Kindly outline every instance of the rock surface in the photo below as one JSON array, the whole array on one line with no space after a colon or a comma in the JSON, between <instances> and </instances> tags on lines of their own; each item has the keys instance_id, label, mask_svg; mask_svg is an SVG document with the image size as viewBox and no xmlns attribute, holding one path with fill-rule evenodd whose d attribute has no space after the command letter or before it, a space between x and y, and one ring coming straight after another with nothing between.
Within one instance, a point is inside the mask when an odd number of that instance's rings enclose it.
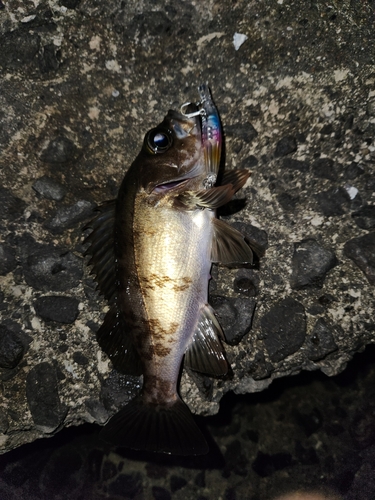
<instances>
[{"instance_id":1,"label":"rock surface","mask_svg":"<svg viewBox=\"0 0 375 500\"><path fill-rule=\"evenodd\" d=\"M252 270L214 268L210 289L228 336L227 353L233 369L232 379L216 380L183 371L180 393L193 411L203 415L216 414L221 397L230 390L240 393L264 390L274 379L307 370L321 370L330 376L342 371L355 352L375 341L374 290L375 95L373 3L362 1L360 10L351 2L336 3L293 1L235 2L162 2L142 1L42 0L38 2L15 0L0 4L0 102L1 106L0 151L0 288L0 389L0 446L2 453L41 436L50 436L60 428L85 422L103 423L140 388L140 379L117 375L95 341L95 334L102 320L105 303L100 299L84 265L81 227L93 205L114 197L126 170L140 148L145 132L159 122L167 110L197 97L196 85L207 80L221 115L226 139L226 168L243 167L252 169L251 179L221 215L243 229L245 235L266 250ZM48 317L39 306L46 297L72 304L67 318ZM254 462L260 474L266 463L277 469L290 462L290 455L269 457L262 454ZM237 51L233 44L234 32L248 37ZM227 453L236 456L235 445Z\"/></svg>"}]
</instances>

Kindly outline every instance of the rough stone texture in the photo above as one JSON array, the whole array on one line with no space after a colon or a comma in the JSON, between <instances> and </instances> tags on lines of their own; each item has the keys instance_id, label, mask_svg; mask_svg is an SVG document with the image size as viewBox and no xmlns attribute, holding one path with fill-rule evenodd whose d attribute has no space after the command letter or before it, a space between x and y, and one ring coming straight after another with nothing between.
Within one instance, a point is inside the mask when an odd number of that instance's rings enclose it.
<instances>
[{"instance_id":1,"label":"rough stone texture","mask_svg":"<svg viewBox=\"0 0 375 500\"><path fill-rule=\"evenodd\" d=\"M241 313L256 311L241 319L250 329L237 344L236 324L227 328L227 337L236 341L225 347L233 364L233 377L223 381L182 374L181 394L193 411L206 416L215 413L225 392L254 392L266 388L274 379L307 370L319 369L332 376L343 370L353 354L375 340L373 288L373 228L375 135L374 94L374 2L331 2L301 0L252 2L183 2L60 0L1 2L0 15L0 214L1 242L16 258L0 277L2 325L9 319L32 341L16 368L1 368L0 422L4 431L0 438L2 452L67 426L87 421L102 423L139 389L140 380L112 375L111 364L98 348L94 332L102 321L105 304L94 292L83 266L81 228L74 215L66 226L61 219L58 231L48 230L48 221L83 201L93 205L114 197L126 170L140 148L145 132L161 120L168 109L197 98L197 84L208 81L221 116L226 137L225 156L227 168L248 166L253 175L223 215L227 221L258 230L247 236L265 249L252 270L256 296L249 287L235 285L239 269L214 269L215 283L211 293L234 305L241 299L253 304ZM311 286L298 290L290 288L294 244L311 238L336 255L339 263L326 274L321 289ZM79 302L79 315L73 324L52 326L35 315L34 303L42 293L74 296ZM46 363L51 368L50 396L54 409L48 422L35 425L35 399L27 399L27 383ZM44 175L67 190L63 201L36 193L32 186ZM294 335L276 328L275 318L279 313L288 328L288 309ZM232 39L236 31L249 37L236 51ZM322 351L311 351L315 336L320 340ZM327 173L317 160L332 159ZM268 462L275 466L274 452Z\"/></svg>"}]
</instances>

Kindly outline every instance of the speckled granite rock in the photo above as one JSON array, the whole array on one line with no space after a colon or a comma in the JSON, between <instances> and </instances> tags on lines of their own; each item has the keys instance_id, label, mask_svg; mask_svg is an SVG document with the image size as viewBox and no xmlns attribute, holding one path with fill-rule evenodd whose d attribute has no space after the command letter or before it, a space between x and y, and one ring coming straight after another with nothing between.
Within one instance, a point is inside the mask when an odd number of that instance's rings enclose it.
<instances>
[{"instance_id":1,"label":"speckled granite rock","mask_svg":"<svg viewBox=\"0 0 375 500\"><path fill-rule=\"evenodd\" d=\"M306 2L302 0L251 2L162 2L142 1L42 0L38 2L14 0L0 6L0 152L0 258L0 359L0 447L3 452L68 426L87 421L102 423L137 392L141 381L114 374L108 359L99 350L94 337L106 304L96 295L84 264L81 234L81 224L95 204L114 197L125 171L138 152L145 132L162 118L167 110L196 97L197 84L208 80L222 119L226 140L226 168L241 166L252 169L252 177L221 216L241 226L267 250L252 270L214 268L210 294L217 299L229 340L227 351L233 370L232 378L218 381L183 371L180 392L193 411L206 416L217 412L221 397L231 389L237 393L263 390L276 378L316 368L331 376L342 371L355 352L375 341L373 288L374 284L374 242L375 76L372 50L365 49L374 45L373 5L362 1L360 10L351 3ZM73 301L69 316L47 316L39 306L47 296L56 301ZM51 406L44 417L33 390L39 383ZM235 50L233 34L244 33L248 38ZM280 457L271 462L276 468L290 458ZM260 455L257 467L270 460Z\"/></svg>"}]
</instances>

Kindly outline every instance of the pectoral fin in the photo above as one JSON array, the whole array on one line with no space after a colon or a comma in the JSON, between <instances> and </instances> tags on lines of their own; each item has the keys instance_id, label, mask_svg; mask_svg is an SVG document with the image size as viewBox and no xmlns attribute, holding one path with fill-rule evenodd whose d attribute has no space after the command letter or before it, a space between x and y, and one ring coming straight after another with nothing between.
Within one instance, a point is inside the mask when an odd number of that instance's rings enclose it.
<instances>
[{"instance_id":1,"label":"pectoral fin","mask_svg":"<svg viewBox=\"0 0 375 500\"><path fill-rule=\"evenodd\" d=\"M253 253L251 249L245 241L241 233L223 221L215 218L212 221L214 231L212 243L211 258L212 262L226 264L243 263L253 264Z\"/></svg>"},{"instance_id":2,"label":"pectoral fin","mask_svg":"<svg viewBox=\"0 0 375 500\"><path fill-rule=\"evenodd\" d=\"M220 184L221 186L230 184L233 186L234 192L237 192L246 182L250 175L250 172L247 170L234 169L230 170L226 170L223 175Z\"/></svg>"},{"instance_id":3,"label":"pectoral fin","mask_svg":"<svg viewBox=\"0 0 375 500\"><path fill-rule=\"evenodd\" d=\"M224 338L222 330L215 316L212 308L207 304L202 310L201 316L199 321L191 343L185 353L184 366L196 371L210 375L217 376L224 376L228 371L228 363L225 357L225 352L220 339Z\"/></svg>"},{"instance_id":4,"label":"pectoral fin","mask_svg":"<svg viewBox=\"0 0 375 500\"><path fill-rule=\"evenodd\" d=\"M204 208L215 209L229 202L232 198L235 192L232 184L221 186L195 191L187 191L177 196L175 200L175 208L183 208L187 210L192 210L198 208Z\"/></svg>"}]
</instances>

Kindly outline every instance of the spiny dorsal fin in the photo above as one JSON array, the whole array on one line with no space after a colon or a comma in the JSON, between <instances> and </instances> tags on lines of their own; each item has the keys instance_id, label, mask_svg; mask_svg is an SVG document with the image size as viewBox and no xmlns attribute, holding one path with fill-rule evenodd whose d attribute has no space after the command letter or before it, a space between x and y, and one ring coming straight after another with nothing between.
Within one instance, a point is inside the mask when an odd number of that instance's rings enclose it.
<instances>
[{"instance_id":1,"label":"spiny dorsal fin","mask_svg":"<svg viewBox=\"0 0 375 500\"><path fill-rule=\"evenodd\" d=\"M186 351L184 361L184 366L196 371L210 375L217 376L224 376L228 371L228 363L225 357L225 351L221 341L224 337L222 330L215 316L212 308L207 303L202 310L200 318L191 343Z\"/></svg>"},{"instance_id":2,"label":"spiny dorsal fin","mask_svg":"<svg viewBox=\"0 0 375 500\"><path fill-rule=\"evenodd\" d=\"M111 200L103 204L97 208L97 215L86 225L84 229L92 228L93 230L85 240L84 243L89 243L90 245L84 254L92 256L88 264L92 266L91 274L93 274L98 284L98 288L111 305L114 302L116 293L116 272L114 248L114 232L115 210L115 200Z\"/></svg>"},{"instance_id":3,"label":"spiny dorsal fin","mask_svg":"<svg viewBox=\"0 0 375 500\"><path fill-rule=\"evenodd\" d=\"M243 263L247 263L252 264L253 260L253 253L249 246L246 243L241 233L223 221L215 218L212 221L214 232L212 241L211 258L212 262L224 264Z\"/></svg>"}]
</instances>

